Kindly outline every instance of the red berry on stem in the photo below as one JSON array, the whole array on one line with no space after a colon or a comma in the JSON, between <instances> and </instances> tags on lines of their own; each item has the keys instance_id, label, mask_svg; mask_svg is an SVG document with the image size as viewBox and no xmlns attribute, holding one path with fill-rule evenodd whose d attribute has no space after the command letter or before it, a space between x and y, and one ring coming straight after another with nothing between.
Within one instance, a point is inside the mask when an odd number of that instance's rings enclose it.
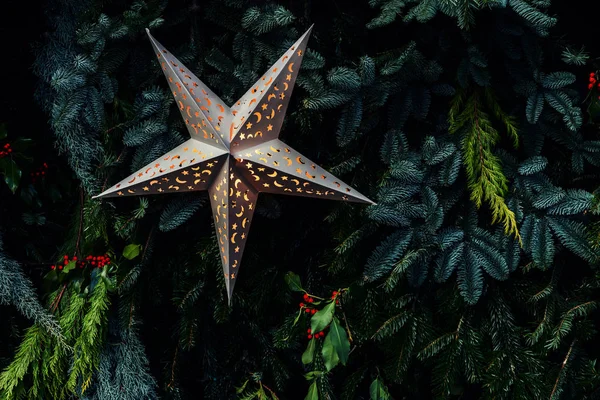
<instances>
[{"instance_id":1,"label":"red berry on stem","mask_svg":"<svg viewBox=\"0 0 600 400\"><path fill-rule=\"evenodd\" d=\"M301 302L300 304L299 302L299 307L304 307L305 305L305 304Z\"/></svg>"},{"instance_id":2,"label":"red berry on stem","mask_svg":"<svg viewBox=\"0 0 600 400\"><path fill-rule=\"evenodd\" d=\"M308 328L307 333L311 334L309 333L311 333L311 328Z\"/></svg>"},{"instance_id":3,"label":"red berry on stem","mask_svg":"<svg viewBox=\"0 0 600 400\"><path fill-rule=\"evenodd\" d=\"M316 309L312 309L311 312L313 314L314 314L318 311Z\"/></svg>"},{"instance_id":4,"label":"red berry on stem","mask_svg":"<svg viewBox=\"0 0 600 400\"><path fill-rule=\"evenodd\" d=\"M305 312L307 313L310 313L311 311L311 310L307 308L306 310L305 308Z\"/></svg>"},{"instance_id":5,"label":"red berry on stem","mask_svg":"<svg viewBox=\"0 0 600 400\"><path fill-rule=\"evenodd\" d=\"M309 298L308 301L309 303L313 303L314 301L314 299L313 298Z\"/></svg>"},{"instance_id":6,"label":"red berry on stem","mask_svg":"<svg viewBox=\"0 0 600 400\"><path fill-rule=\"evenodd\" d=\"M53 270L55 270L56 267L54 266L56 265L52 265L51 268Z\"/></svg>"},{"instance_id":7,"label":"red berry on stem","mask_svg":"<svg viewBox=\"0 0 600 400\"><path fill-rule=\"evenodd\" d=\"M63 268L62 264L61 266L60 264L58 268L60 269L58 270L60 270L64 269Z\"/></svg>"},{"instance_id":8,"label":"red berry on stem","mask_svg":"<svg viewBox=\"0 0 600 400\"><path fill-rule=\"evenodd\" d=\"M308 339L312 339L313 336L309 334L308 337Z\"/></svg>"}]
</instances>

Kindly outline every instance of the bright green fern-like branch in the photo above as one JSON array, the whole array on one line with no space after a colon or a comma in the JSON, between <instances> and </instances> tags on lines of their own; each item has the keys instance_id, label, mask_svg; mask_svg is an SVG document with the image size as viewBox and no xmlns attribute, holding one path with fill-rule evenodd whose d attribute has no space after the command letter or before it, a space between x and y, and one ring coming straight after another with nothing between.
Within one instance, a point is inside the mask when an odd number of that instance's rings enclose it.
<instances>
[{"instance_id":1,"label":"bright green fern-like branch","mask_svg":"<svg viewBox=\"0 0 600 400\"><path fill-rule=\"evenodd\" d=\"M503 172L500 160L493 152L494 147L499 139L499 134L492 124L489 114L485 109L490 109L496 119L501 121L512 138L515 146L518 145L518 136L513 118L503 112L492 94L488 91L482 96L480 92L475 91L469 94L465 90L457 94L452 101L451 108L449 112L450 133L461 132L464 136L462 140L463 160L466 170L471 198L479 209L484 201L488 204L492 212L492 223L503 222L505 233L512 234L520 241L520 237L514 212L509 209L504 198L508 190L508 181Z\"/></svg>"}]
</instances>

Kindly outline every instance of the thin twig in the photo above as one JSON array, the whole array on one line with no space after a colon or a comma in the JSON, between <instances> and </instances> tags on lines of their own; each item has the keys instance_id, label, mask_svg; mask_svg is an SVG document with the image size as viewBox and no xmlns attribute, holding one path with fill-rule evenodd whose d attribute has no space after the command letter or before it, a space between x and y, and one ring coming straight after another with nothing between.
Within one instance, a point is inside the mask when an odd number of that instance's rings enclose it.
<instances>
[{"instance_id":1,"label":"thin twig","mask_svg":"<svg viewBox=\"0 0 600 400\"><path fill-rule=\"evenodd\" d=\"M176 362L178 354L178 347L176 347L176 348L171 369L171 379L168 385L168 387L172 387L174 386L175 376L175 370Z\"/></svg>"},{"instance_id":2,"label":"thin twig","mask_svg":"<svg viewBox=\"0 0 600 400\"><path fill-rule=\"evenodd\" d=\"M51 306L51 310L53 314L56 310L59 304L66 289L67 285L67 283L64 283L61 291L57 297L53 302Z\"/></svg>"},{"instance_id":3,"label":"thin twig","mask_svg":"<svg viewBox=\"0 0 600 400\"><path fill-rule=\"evenodd\" d=\"M570 346L568 351L559 371L555 384L552 391L550 395L550 400L553 398L554 394L558 388L560 377L567 363L573 348L576 341L576 339L574 339Z\"/></svg>"}]
</instances>

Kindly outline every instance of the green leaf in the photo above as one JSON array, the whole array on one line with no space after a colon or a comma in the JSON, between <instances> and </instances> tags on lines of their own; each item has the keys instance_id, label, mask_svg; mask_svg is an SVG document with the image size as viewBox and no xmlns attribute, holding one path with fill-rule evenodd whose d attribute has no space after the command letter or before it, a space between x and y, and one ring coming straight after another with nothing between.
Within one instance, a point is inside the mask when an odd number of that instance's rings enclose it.
<instances>
[{"instance_id":1,"label":"green leaf","mask_svg":"<svg viewBox=\"0 0 600 400\"><path fill-rule=\"evenodd\" d=\"M288 285L292 291L298 292L302 292L304 291L301 285L300 277L296 274L290 271L285 276L285 280Z\"/></svg>"},{"instance_id":2,"label":"green leaf","mask_svg":"<svg viewBox=\"0 0 600 400\"><path fill-rule=\"evenodd\" d=\"M317 383L318 382L314 381L309 388L308 394L307 395L304 400L319 400Z\"/></svg>"},{"instance_id":3,"label":"green leaf","mask_svg":"<svg viewBox=\"0 0 600 400\"><path fill-rule=\"evenodd\" d=\"M328 372L336 366L340 362L340 358L339 358L336 350L332 342L330 335L327 335L323 343L322 352L323 359L325 363L325 366Z\"/></svg>"},{"instance_id":4,"label":"green leaf","mask_svg":"<svg viewBox=\"0 0 600 400\"><path fill-rule=\"evenodd\" d=\"M15 193L17 189L22 175L22 171L18 167L16 163L12 159L6 158L2 158L0 161L0 173L4 175L4 179L10 190Z\"/></svg>"},{"instance_id":5,"label":"green leaf","mask_svg":"<svg viewBox=\"0 0 600 400\"><path fill-rule=\"evenodd\" d=\"M307 380L313 380L320 377L324 375L324 372L322 371L314 370L316 371L312 371L304 375Z\"/></svg>"},{"instance_id":6,"label":"green leaf","mask_svg":"<svg viewBox=\"0 0 600 400\"><path fill-rule=\"evenodd\" d=\"M315 348L316 348L316 340L312 338L309 342L308 346L304 353L302 355L302 363L305 364L309 364L313 361Z\"/></svg>"},{"instance_id":7,"label":"green leaf","mask_svg":"<svg viewBox=\"0 0 600 400\"><path fill-rule=\"evenodd\" d=\"M331 337L330 339L337 353L342 364L346 365L348 358L350 350L350 343L347 336L346 332L340 324L337 318L334 318L329 331L327 337Z\"/></svg>"},{"instance_id":8,"label":"green leaf","mask_svg":"<svg viewBox=\"0 0 600 400\"><path fill-rule=\"evenodd\" d=\"M131 260L138 256L140 253L142 246L140 245L134 244L130 244L125 247L123 251L123 255L126 259Z\"/></svg>"},{"instance_id":9,"label":"green leaf","mask_svg":"<svg viewBox=\"0 0 600 400\"><path fill-rule=\"evenodd\" d=\"M371 400L386 400L391 399L391 398L387 390L387 389L383 383L379 378L376 378L372 383L370 386L370 395Z\"/></svg>"},{"instance_id":10,"label":"green leaf","mask_svg":"<svg viewBox=\"0 0 600 400\"><path fill-rule=\"evenodd\" d=\"M311 319L311 330L313 334L321 331L330 324L333 318L335 308L335 304L332 300L322 309L313 315Z\"/></svg>"},{"instance_id":11,"label":"green leaf","mask_svg":"<svg viewBox=\"0 0 600 400\"><path fill-rule=\"evenodd\" d=\"M75 261L71 261L63 268L62 272L65 273L67 273L75 268L76 264L76 262Z\"/></svg>"}]
</instances>

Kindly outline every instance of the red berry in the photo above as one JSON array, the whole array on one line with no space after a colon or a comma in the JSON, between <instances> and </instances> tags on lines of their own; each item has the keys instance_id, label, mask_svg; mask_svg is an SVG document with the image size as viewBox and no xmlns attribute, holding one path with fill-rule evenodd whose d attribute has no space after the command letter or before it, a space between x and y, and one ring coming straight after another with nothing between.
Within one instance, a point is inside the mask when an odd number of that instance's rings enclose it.
<instances>
[{"instance_id":1,"label":"red berry","mask_svg":"<svg viewBox=\"0 0 600 400\"><path fill-rule=\"evenodd\" d=\"M300 304L299 302L299 307L301 307L301 308L305 306L305 304L301 302Z\"/></svg>"},{"instance_id":2,"label":"red berry","mask_svg":"<svg viewBox=\"0 0 600 400\"><path fill-rule=\"evenodd\" d=\"M313 303L314 301L314 299L313 298L309 298L308 301L309 303Z\"/></svg>"},{"instance_id":3,"label":"red berry","mask_svg":"<svg viewBox=\"0 0 600 400\"><path fill-rule=\"evenodd\" d=\"M308 294L305 293L303 296L304 299L307 300L308 300L309 297Z\"/></svg>"},{"instance_id":4,"label":"red berry","mask_svg":"<svg viewBox=\"0 0 600 400\"><path fill-rule=\"evenodd\" d=\"M312 311L310 309L306 308L305 311L306 313L310 313Z\"/></svg>"},{"instance_id":5,"label":"red berry","mask_svg":"<svg viewBox=\"0 0 600 400\"><path fill-rule=\"evenodd\" d=\"M64 269L63 268L62 264L61 266L60 264L58 268L60 269L58 270L60 270Z\"/></svg>"},{"instance_id":6,"label":"red berry","mask_svg":"<svg viewBox=\"0 0 600 400\"><path fill-rule=\"evenodd\" d=\"M314 314L318 311L316 309L312 309L310 312L313 314Z\"/></svg>"},{"instance_id":7,"label":"red berry","mask_svg":"<svg viewBox=\"0 0 600 400\"><path fill-rule=\"evenodd\" d=\"M309 333L311 333L311 328L308 328L307 333L311 334Z\"/></svg>"},{"instance_id":8,"label":"red berry","mask_svg":"<svg viewBox=\"0 0 600 400\"><path fill-rule=\"evenodd\" d=\"M594 84L592 83L591 82L588 86L588 89L591 90L593 88Z\"/></svg>"},{"instance_id":9,"label":"red berry","mask_svg":"<svg viewBox=\"0 0 600 400\"><path fill-rule=\"evenodd\" d=\"M53 270L55 270L56 267L54 266L56 265L52 265L51 268Z\"/></svg>"},{"instance_id":10,"label":"red berry","mask_svg":"<svg viewBox=\"0 0 600 400\"><path fill-rule=\"evenodd\" d=\"M336 299L336 304L339 305L340 303L339 298L337 301Z\"/></svg>"},{"instance_id":11,"label":"red berry","mask_svg":"<svg viewBox=\"0 0 600 400\"><path fill-rule=\"evenodd\" d=\"M96 265L96 261L92 261L91 264L92 265L96 266L94 265Z\"/></svg>"},{"instance_id":12,"label":"red berry","mask_svg":"<svg viewBox=\"0 0 600 400\"><path fill-rule=\"evenodd\" d=\"M64 255L63 259L64 257L64 259L68 259L68 255Z\"/></svg>"},{"instance_id":13,"label":"red berry","mask_svg":"<svg viewBox=\"0 0 600 400\"><path fill-rule=\"evenodd\" d=\"M77 256L73 256L72 260L77 261L78 259L78 257Z\"/></svg>"},{"instance_id":14,"label":"red berry","mask_svg":"<svg viewBox=\"0 0 600 400\"><path fill-rule=\"evenodd\" d=\"M308 337L308 339L312 339L313 336L309 334Z\"/></svg>"},{"instance_id":15,"label":"red berry","mask_svg":"<svg viewBox=\"0 0 600 400\"><path fill-rule=\"evenodd\" d=\"M46 168L47 170L48 166L47 163L44 162L43 164L44 168Z\"/></svg>"}]
</instances>

